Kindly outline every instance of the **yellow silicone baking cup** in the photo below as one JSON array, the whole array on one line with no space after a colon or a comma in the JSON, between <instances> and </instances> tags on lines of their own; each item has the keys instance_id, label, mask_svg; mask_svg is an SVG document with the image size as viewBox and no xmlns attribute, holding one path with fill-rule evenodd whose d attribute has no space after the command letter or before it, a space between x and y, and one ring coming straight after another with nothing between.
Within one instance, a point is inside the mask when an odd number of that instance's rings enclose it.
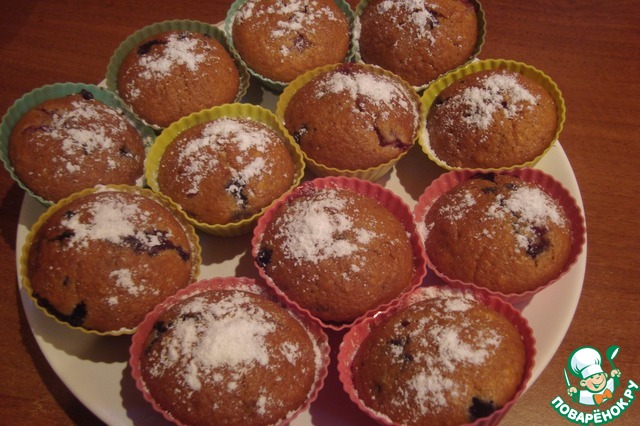
<instances>
[{"instance_id":1,"label":"yellow silicone baking cup","mask_svg":"<svg viewBox=\"0 0 640 426\"><path fill-rule=\"evenodd\" d=\"M282 136L293 158L295 173L294 180L288 192L299 185L304 175L305 166L303 155L298 146L282 124L272 112L260 106L243 103L232 103L200 111L183 118L163 130L152 146L147 156L145 166L145 173L148 185L155 191L161 192L157 180L161 159L167 147L181 132L198 124L224 117L241 117L257 121L268 126ZM210 224L201 222L187 214L188 220L197 228L211 235L222 237L231 237L250 233L257 220L275 201L252 216L239 221L222 224Z\"/></svg>"},{"instance_id":2,"label":"yellow silicone baking cup","mask_svg":"<svg viewBox=\"0 0 640 426\"><path fill-rule=\"evenodd\" d=\"M135 192L155 201L164 206L173 213L176 218L182 225L189 240L192 256L192 268L189 283L195 282L199 277L202 261L202 251L197 233L194 228L189 222L185 213L179 206L167 197L147 189L128 185L107 185L86 189L75 193L50 206L38 219L33 225L27 235L21 252L20 263L20 276L21 284L36 307L42 311L47 317L51 318L56 322L74 330L87 334L103 336L112 336L127 335L135 333L137 327L108 331L100 331L72 325L60 319L51 313L44 307L40 305L34 296L28 272L28 261L30 249L39 230L55 212L76 200L96 192L105 191Z\"/></svg>"},{"instance_id":3,"label":"yellow silicone baking cup","mask_svg":"<svg viewBox=\"0 0 640 426\"><path fill-rule=\"evenodd\" d=\"M223 30L214 25L198 21L190 20L169 20L148 25L140 29L132 34L123 41L115 51L111 57L107 68L106 79L106 84L107 88L117 94L117 80L120 67L128 53L144 40L154 35L169 31L183 30L208 35L220 42L224 48L228 51L235 63L239 73L240 81L238 92L234 101L240 101L245 95L249 86L250 80L250 76L246 66L237 53L229 44ZM144 123L157 130L163 130L160 126ZM135 111L131 112L135 115Z\"/></svg>"},{"instance_id":4,"label":"yellow silicone baking cup","mask_svg":"<svg viewBox=\"0 0 640 426\"><path fill-rule=\"evenodd\" d=\"M318 177L335 176L340 176L353 177L370 181L376 181L388 173L394 167L396 163L408 153L411 148L409 148L396 157L385 163L365 169L358 169L354 170L342 169L327 166L316 161L301 150L307 167ZM291 82L283 91L278 100L276 107L276 115L284 124L284 118L286 109L291 99L297 91L310 81L319 76L327 73L344 64L330 64L307 72L301 75ZM402 85L410 96L413 97L419 109L419 113L418 128L412 146L422 137L421 127L426 118L426 111L420 101L420 97L411 85L401 78L391 72L380 67L368 64L360 63L356 65L378 74L388 76Z\"/></svg>"},{"instance_id":5,"label":"yellow silicone baking cup","mask_svg":"<svg viewBox=\"0 0 640 426\"><path fill-rule=\"evenodd\" d=\"M557 141L563 128L566 117L566 108L564 99L558 86L550 77L540 70L524 63L511 60L499 59L485 59L475 61L442 76L431 84L420 97L427 115L434 101L442 91L455 82L473 73L489 70L507 70L521 74L540 84L552 97L556 106L557 124L555 133L547 148L537 157L522 164L510 165L497 168L472 168L480 172L500 171L526 167L532 167L539 162ZM424 153L439 166L447 170L462 170L471 168L454 167L440 160L429 144L428 130L426 126L426 119L422 123L420 144Z\"/></svg>"},{"instance_id":6,"label":"yellow silicone baking cup","mask_svg":"<svg viewBox=\"0 0 640 426\"><path fill-rule=\"evenodd\" d=\"M123 113L126 118L132 123L144 141L145 147L150 146L155 138L155 133L132 115L127 109L123 102L112 92L96 85L66 82L47 85L34 89L15 101L5 114L0 125L0 157L10 175L25 192L45 206L51 206L55 202L45 199L37 194L24 184L15 173L8 154L10 136L14 127L24 114L45 101L59 98L86 90L93 94L95 99Z\"/></svg>"},{"instance_id":7,"label":"yellow silicone baking cup","mask_svg":"<svg viewBox=\"0 0 640 426\"><path fill-rule=\"evenodd\" d=\"M354 27L354 14L349 4L343 0L333 0L336 4L346 16L349 23L350 33L350 46L344 61L349 61L355 56L355 47L353 25ZM243 61L241 56L238 53L238 57L248 72L262 84L268 88L277 92L281 92L291 82L285 82L273 80L262 75L253 70ZM229 9L224 24L224 30L229 46L237 52L234 46L232 34L232 27L234 18L240 7L249 0L236 0Z\"/></svg>"},{"instance_id":8,"label":"yellow silicone baking cup","mask_svg":"<svg viewBox=\"0 0 640 426\"><path fill-rule=\"evenodd\" d=\"M464 66L473 61L480 53L484 44L486 36L486 15L479 0L471 0L476 10L477 24L477 38L475 47L471 55L466 62L454 68L454 70ZM354 49L354 53L353 57L356 62L363 62L360 55L359 42L359 18L363 12L363 11L372 0L361 0L356 6L354 13L354 32L353 37ZM431 82L428 82L422 85L413 87L418 92L420 92L427 88Z\"/></svg>"}]
</instances>

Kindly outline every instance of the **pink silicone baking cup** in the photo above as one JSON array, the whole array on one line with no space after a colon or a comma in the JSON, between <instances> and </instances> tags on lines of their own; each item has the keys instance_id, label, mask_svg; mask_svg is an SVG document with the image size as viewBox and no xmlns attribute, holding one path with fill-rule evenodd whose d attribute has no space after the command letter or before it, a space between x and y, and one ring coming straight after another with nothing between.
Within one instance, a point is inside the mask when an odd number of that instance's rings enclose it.
<instances>
[{"instance_id":1,"label":"pink silicone baking cup","mask_svg":"<svg viewBox=\"0 0 640 426\"><path fill-rule=\"evenodd\" d=\"M474 283L462 281L448 276L437 269L431 262L427 252L427 265L436 275L449 284L457 284L485 290L494 295L504 299L511 303L516 303L530 299L535 294L556 282L566 274L576 262L583 250L586 239L586 227L583 213L576 200L562 184L551 176L537 169L526 168L501 171L495 173L517 177L527 182L537 184L545 193L551 197L561 206L570 222L570 226L572 238L572 249L569 257L563 269L553 279L534 289L518 293L505 293L484 288ZM414 218L420 230L430 208L440 196L479 173L473 170L455 170L443 174L429 185L419 198L414 210Z\"/></svg>"},{"instance_id":2,"label":"pink silicone baking cup","mask_svg":"<svg viewBox=\"0 0 640 426\"><path fill-rule=\"evenodd\" d=\"M153 311L149 312L132 337L132 341L129 350L129 364L131 368L131 374L144 399L149 402L154 410L162 415L165 419L178 425L184 425L181 421L175 418L158 404L148 390L141 376L140 365L140 357L144 349L144 344L157 319L171 307L175 304L191 296L210 291L225 290L239 290L254 293L273 300L278 300L269 287L250 278L242 277L218 277L198 281L179 291L155 307ZM308 409L311 403L317 398L318 394L324 385L324 381L328 374L328 368L330 361L330 349L328 337L321 327L314 322L294 312L293 314L307 330L321 352L322 363L319 367L316 382L310 391L305 403L276 425L283 426L291 422L301 413Z\"/></svg>"},{"instance_id":3,"label":"pink silicone baking cup","mask_svg":"<svg viewBox=\"0 0 640 426\"><path fill-rule=\"evenodd\" d=\"M307 315L325 328L337 331L349 328L368 317L397 305L403 296L421 285L427 273L426 264L426 257L422 240L418 233L410 208L393 192L379 185L363 179L342 176L334 177L330 176L315 179L305 182L275 204L271 206L259 220L254 230L252 241L252 254L255 265L260 275L268 285L272 287L288 306ZM349 323L333 323L327 322L311 314L309 310L290 299L255 260L258 254L262 235L266 227L274 218L279 207L311 189L342 189L349 190L376 200L398 218L408 233L413 250L414 266L414 273L410 284L405 291L396 298L390 301L364 313L360 317Z\"/></svg>"},{"instance_id":4,"label":"pink silicone baking cup","mask_svg":"<svg viewBox=\"0 0 640 426\"><path fill-rule=\"evenodd\" d=\"M362 343L372 331L394 313L427 298L425 290L429 287L421 287L408 294L398 306L383 313L366 319L346 332L340 346L337 358L339 379L350 398L361 410L379 423L385 425L397 425L386 416L366 406L358 396L352 380L352 364L358 350ZM509 303L481 289L473 289L462 286L454 285L450 287L441 287L453 291L465 291L470 292L476 300L506 317L516 328L521 335L525 348L525 366L523 376L520 384L512 398L503 406L491 414L466 425L481 426L497 425L524 392L531 377L536 355L536 344L533 332L526 319Z\"/></svg>"}]
</instances>

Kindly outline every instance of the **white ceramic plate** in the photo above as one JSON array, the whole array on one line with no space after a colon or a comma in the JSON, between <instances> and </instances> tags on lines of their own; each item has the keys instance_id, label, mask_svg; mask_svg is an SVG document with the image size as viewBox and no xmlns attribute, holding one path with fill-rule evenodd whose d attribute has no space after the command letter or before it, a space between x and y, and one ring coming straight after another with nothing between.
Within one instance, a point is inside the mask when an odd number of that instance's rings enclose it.
<instances>
[{"instance_id":1,"label":"white ceramic plate","mask_svg":"<svg viewBox=\"0 0 640 426\"><path fill-rule=\"evenodd\" d=\"M45 357L55 372L76 397L99 418L109 425L160 425L167 423L159 414L155 413L136 388L127 364L130 337L99 337L82 334L57 323L44 315L32 302L19 281L21 297L29 324L37 342ZM537 343L537 354L529 387L549 362L560 344L571 322L581 293L586 265L586 245L572 269L556 283L537 294L528 302L517 306L530 323ZM335 358L342 333L329 333L332 346L332 364L325 386L309 409L294 420L293 425L355 425L374 424L349 399L338 381ZM259 278L250 255L250 235L228 239L216 238L201 234L201 243L203 247L203 265L200 279L218 276L244 276ZM418 198L433 179L443 172L428 159L417 144L398 164L392 173L377 182L399 194L412 209ZM583 207L578 185L569 162L560 144L556 144L540 162L537 167L553 176L563 184ZM30 227L45 210L37 201L25 196L18 225L16 249L18 266L21 250ZM245 101L275 110L276 96L253 83ZM427 282L435 279L435 274L429 272Z\"/></svg>"}]
</instances>

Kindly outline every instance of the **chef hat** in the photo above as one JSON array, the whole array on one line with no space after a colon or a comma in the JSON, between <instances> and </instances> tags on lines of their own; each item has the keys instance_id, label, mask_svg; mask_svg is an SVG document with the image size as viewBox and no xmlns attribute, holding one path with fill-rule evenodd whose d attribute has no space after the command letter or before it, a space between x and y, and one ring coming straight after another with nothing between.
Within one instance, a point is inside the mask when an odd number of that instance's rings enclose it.
<instances>
[{"instance_id":1,"label":"chef hat","mask_svg":"<svg viewBox=\"0 0 640 426\"><path fill-rule=\"evenodd\" d=\"M597 373L604 373L601 366L602 360L600 353L595 349L590 347L583 347L573 352L570 358L569 365L572 372L575 376L585 379Z\"/></svg>"}]
</instances>

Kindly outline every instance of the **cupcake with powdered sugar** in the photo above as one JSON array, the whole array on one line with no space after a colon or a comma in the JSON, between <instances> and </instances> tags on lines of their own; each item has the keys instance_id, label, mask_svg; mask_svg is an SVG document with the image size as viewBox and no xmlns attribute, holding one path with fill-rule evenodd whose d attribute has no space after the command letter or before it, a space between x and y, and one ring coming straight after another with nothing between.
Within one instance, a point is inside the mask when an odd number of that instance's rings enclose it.
<instances>
[{"instance_id":1,"label":"cupcake with powdered sugar","mask_svg":"<svg viewBox=\"0 0 640 426\"><path fill-rule=\"evenodd\" d=\"M366 181L353 178L338 177L316 179L303 184L268 210L258 223L254 232L252 255L261 275L293 308L305 311L325 327L336 329L349 327L366 316L389 307L403 294L420 284L426 272L423 250L407 206L393 194L381 187Z\"/></svg>"},{"instance_id":2,"label":"cupcake with powdered sugar","mask_svg":"<svg viewBox=\"0 0 640 426\"><path fill-rule=\"evenodd\" d=\"M303 175L304 165L299 150L286 130L270 111L254 105L234 103L201 111L188 116L164 130L151 148L146 165L147 180L152 188L168 196L185 210L193 224L202 230L218 235L236 235L247 232L266 208L299 183Z\"/></svg>"},{"instance_id":3,"label":"cupcake with powdered sugar","mask_svg":"<svg viewBox=\"0 0 640 426\"><path fill-rule=\"evenodd\" d=\"M278 102L276 113L283 121L285 126L299 144L310 169L319 176L347 176L375 180L387 173L410 149L418 139L423 113L418 95L409 84L397 76L381 68L364 64L341 63L315 69L299 77L285 89Z\"/></svg>"},{"instance_id":4,"label":"cupcake with powdered sugar","mask_svg":"<svg viewBox=\"0 0 640 426\"><path fill-rule=\"evenodd\" d=\"M238 52L252 74L269 87L280 91L301 74L318 67L348 60L352 54L351 35L352 12L348 4L342 0L236 0L229 10L225 24L225 31L230 43Z\"/></svg>"},{"instance_id":5,"label":"cupcake with powdered sugar","mask_svg":"<svg viewBox=\"0 0 640 426\"><path fill-rule=\"evenodd\" d=\"M21 258L21 272L22 282L37 306L49 316L61 323L85 332L111 335L133 333L148 311L167 297L195 280L199 273L201 260L199 241L194 229L188 222L182 210L168 199L147 189L124 185L115 185L84 190L60 201L51 207L41 216L28 235Z\"/></svg>"},{"instance_id":6,"label":"cupcake with powdered sugar","mask_svg":"<svg viewBox=\"0 0 640 426\"><path fill-rule=\"evenodd\" d=\"M379 423L389 425L459 425L463 424L496 425L523 391L531 374L535 353L535 341L526 320L510 304L481 292L441 286L420 287L410 294L398 307L355 326L346 333L338 357L338 369L341 382L354 403Z\"/></svg>"},{"instance_id":7,"label":"cupcake with powdered sugar","mask_svg":"<svg viewBox=\"0 0 640 426\"><path fill-rule=\"evenodd\" d=\"M427 89L422 98L427 114L422 142L424 151L438 164L447 169L472 169L495 170L534 165L548 150L557 139L564 123L565 108L561 93L553 81L542 72L528 65L512 61L500 60L485 60L472 63L440 78Z\"/></svg>"},{"instance_id":8,"label":"cupcake with powdered sugar","mask_svg":"<svg viewBox=\"0 0 640 426\"><path fill-rule=\"evenodd\" d=\"M414 211L415 219L424 241L429 264L444 280L483 288L514 301L528 297L555 281L571 267L584 243L584 223L581 212L575 201L557 181L540 171L533 169L517 169L509 172L497 173L476 173L469 171L455 171L444 174L430 185L420 197Z\"/></svg>"},{"instance_id":9,"label":"cupcake with powdered sugar","mask_svg":"<svg viewBox=\"0 0 640 426\"><path fill-rule=\"evenodd\" d=\"M233 50L229 48L223 31L212 25L196 21L174 20L152 24L140 29L124 40L112 56L107 71L106 83L110 90L118 94L133 113L154 129L162 129L183 117L203 109L237 101L247 92L249 74Z\"/></svg>"},{"instance_id":10,"label":"cupcake with powdered sugar","mask_svg":"<svg viewBox=\"0 0 640 426\"><path fill-rule=\"evenodd\" d=\"M329 347L327 337L317 325L281 306L266 287L246 278L226 277L199 281L159 304L145 319L132 339L130 363L133 377L144 396L165 418L179 424L225 424L278 425L287 424L309 405L316 397L326 375L329 362Z\"/></svg>"}]
</instances>

